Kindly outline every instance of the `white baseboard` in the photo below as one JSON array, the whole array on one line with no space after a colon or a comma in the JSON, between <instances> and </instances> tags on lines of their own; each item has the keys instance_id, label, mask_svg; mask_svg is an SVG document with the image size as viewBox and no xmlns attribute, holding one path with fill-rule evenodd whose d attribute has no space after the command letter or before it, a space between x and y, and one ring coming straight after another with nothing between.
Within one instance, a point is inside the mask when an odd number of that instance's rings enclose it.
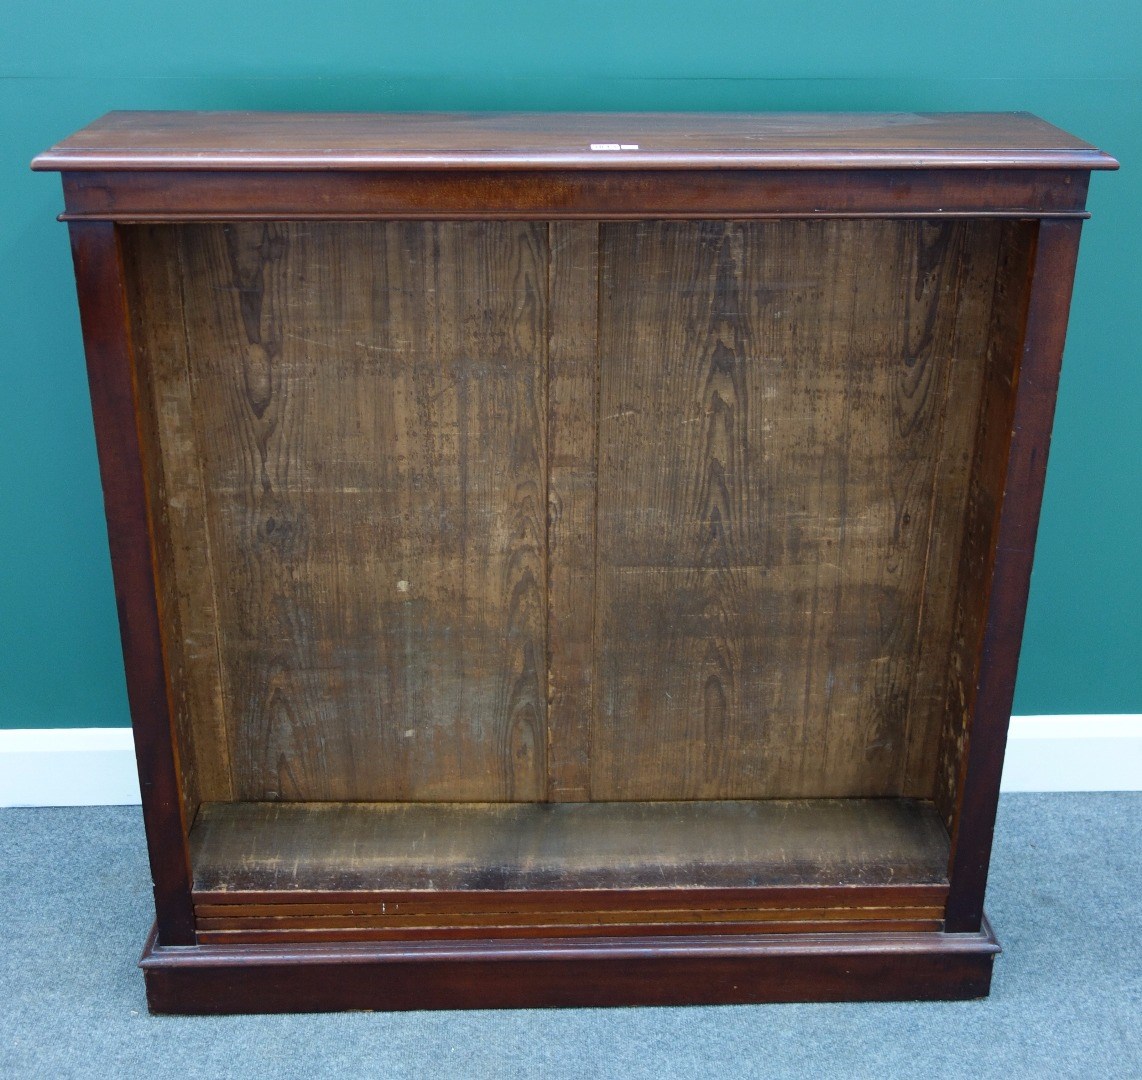
<instances>
[{"instance_id":1,"label":"white baseboard","mask_svg":"<svg viewBox=\"0 0 1142 1080\"><path fill-rule=\"evenodd\" d=\"M0 806L138 805L140 798L131 733L128 728L92 728L84 729L0 730ZM1001 790L1010 792L1142 790L1142 714L1110 715L1017 716L1012 718Z\"/></svg>"},{"instance_id":2,"label":"white baseboard","mask_svg":"<svg viewBox=\"0 0 1142 1080\"><path fill-rule=\"evenodd\" d=\"M1009 792L1049 791L1101 791L1142 790L1142 714L1079 714L1048 716L1015 716L1011 719L1001 790Z\"/></svg>"},{"instance_id":3,"label":"white baseboard","mask_svg":"<svg viewBox=\"0 0 1142 1080\"><path fill-rule=\"evenodd\" d=\"M139 804L140 793L131 728L126 728L44 729L0 730L0 806L62 806Z\"/></svg>"}]
</instances>

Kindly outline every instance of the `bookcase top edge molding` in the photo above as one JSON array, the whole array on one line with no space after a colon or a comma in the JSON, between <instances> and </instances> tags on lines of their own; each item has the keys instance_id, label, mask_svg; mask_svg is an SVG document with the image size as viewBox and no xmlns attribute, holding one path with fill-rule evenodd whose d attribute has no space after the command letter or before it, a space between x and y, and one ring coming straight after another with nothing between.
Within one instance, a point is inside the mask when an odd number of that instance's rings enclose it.
<instances>
[{"instance_id":1,"label":"bookcase top edge molding","mask_svg":"<svg viewBox=\"0 0 1142 1080\"><path fill-rule=\"evenodd\" d=\"M111 112L37 157L31 167L63 172L67 220L111 220L125 223L204 220L503 219L771 219L785 217L1083 217L1090 171L1118 167L1113 157L1028 113L555 113L383 113Z\"/></svg>"},{"instance_id":2,"label":"bookcase top edge molding","mask_svg":"<svg viewBox=\"0 0 1142 1080\"><path fill-rule=\"evenodd\" d=\"M678 169L1007 168L1114 169L1119 164L1109 155L1029 113L603 113L452 112L354 113L120 111L107 114L37 157L32 167L39 170L187 169L192 171L297 169L330 170L429 168L452 169Z\"/></svg>"}]
</instances>

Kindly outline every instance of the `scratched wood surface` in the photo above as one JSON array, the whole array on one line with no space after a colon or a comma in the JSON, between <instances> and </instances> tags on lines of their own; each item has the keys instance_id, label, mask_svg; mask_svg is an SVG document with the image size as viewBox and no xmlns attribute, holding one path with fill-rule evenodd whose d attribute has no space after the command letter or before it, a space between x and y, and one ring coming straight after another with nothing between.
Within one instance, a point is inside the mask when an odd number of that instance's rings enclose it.
<instances>
[{"instance_id":1,"label":"scratched wood surface","mask_svg":"<svg viewBox=\"0 0 1142 1080\"><path fill-rule=\"evenodd\" d=\"M596 711L591 736L592 798L721 798L898 794L911 738L930 760L936 717L929 688L914 685L923 644L939 645L940 627L921 630L934 500L962 499L963 472L938 468L946 430L974 431L978 394L947 392L980 363L999 232L991 223L860 222L644 223L603 226L601 249ZM940 547L940 562L955 565L955 540ZM940 519L952 536L959 523Z\"/></svg>"},{"instance_id":2,"label":"scratched wood surface","mask_svg":"<svg viewBox=\"0 0 1142 1080\"><path fill-rule=\"evenodd\" d=\"M533 889L675 887L742 888L761 885L832 885L939 884L946 880L947 836L932 805L910 799L865 800L470 804L458 803L207 803L190 835L196 894L231 891L271 892L370 889Z\"/></svg>"},{"instance_id":3,"label":"scratched wood surface","mask_svg":"<svg viewBox=\"0 0 1142 1080\"><path fill-rule=\"evenodd\" d=\"M947 693L953 609L992 304L1007 302L995 285L1001 251L1015 233L997 221L252 224L126 229L166 629L190 804L227 800L627 800L933 795Z\"/></svg>"},{"instance_id":4,"label":"scratched wood surface","mask_svg":"<svg viewBox=\"0 0 1142 1080\"><path fill-rule=\"evenodd\" d=\"M222 697L233 797L251 799L437 798L535 799L545 790L545 429L546 226L526 224L271 224L189 226L177 230L183 333L164 333L151 349L167 382L156 409L165 461L198 456L202 522L171 522L173 532L189 530L211 562ZM185 418L165 407L169 398L190 404L194 444L176 444ZM194 495L190 467L171 496ZM180 579L201 569L174 561L167 569ZM215 736L205 715L195 733L199 743ZM144 289L170 292L166 278L153 278Z\"/></svg>"}]
</instances>

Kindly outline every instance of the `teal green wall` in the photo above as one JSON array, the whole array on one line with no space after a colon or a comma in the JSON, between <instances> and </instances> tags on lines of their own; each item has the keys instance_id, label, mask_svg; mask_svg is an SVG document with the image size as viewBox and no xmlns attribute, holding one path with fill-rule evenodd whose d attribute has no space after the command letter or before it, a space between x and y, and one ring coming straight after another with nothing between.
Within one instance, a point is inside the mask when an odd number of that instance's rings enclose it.
<instances>
[{"instance_id":1,"label":"teal green wall","mask_svg":"<svg viewBox=\"0 0 1142 1080\"><path fill-rule=\"evenodd\" d=\"M27 172L33 154L109 109L648 109L1031 110L1114 153L1124 162L1122 173L1094 177L1063 380L1016 705L1019 713L1142 712L1142 362L1142 8L1133 0L969 0L932 6L900 1L771 3L614 0L574 3L355 0L338 4L198 2L61 0L8 6L0 36L0 627L0 727L123 725L128 722L98 481L65 228L52 220L61 206L58 177Z\"/></svg>"}]
</instances>

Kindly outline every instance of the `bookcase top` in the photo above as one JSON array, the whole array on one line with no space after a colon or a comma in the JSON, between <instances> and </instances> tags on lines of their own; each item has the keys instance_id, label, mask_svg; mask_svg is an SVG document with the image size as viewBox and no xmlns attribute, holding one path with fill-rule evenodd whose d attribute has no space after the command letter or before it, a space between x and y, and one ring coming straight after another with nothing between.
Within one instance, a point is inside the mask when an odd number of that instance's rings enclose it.
<instances>
[{"instance_id":1,"label":"bookcase top","mask_svg":"<svg viewBox=\"0 0 1142 1080\"><path fill-rule=\"evenodd\" d=\"M121 111L109 113L36 157L31 167L44 171L417 170L811 169L1052 168L1089 170L1118 168L1115 158L1028 113L341 113Z\"/></svg>"}]
</instances>

